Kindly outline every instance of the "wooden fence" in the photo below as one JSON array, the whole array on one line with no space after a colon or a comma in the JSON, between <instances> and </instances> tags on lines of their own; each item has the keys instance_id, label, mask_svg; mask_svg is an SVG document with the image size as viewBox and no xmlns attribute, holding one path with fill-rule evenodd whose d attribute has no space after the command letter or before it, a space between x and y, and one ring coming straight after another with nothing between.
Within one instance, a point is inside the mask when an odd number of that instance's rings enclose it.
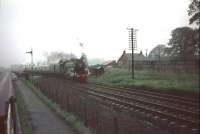
<instances>
[{"instance_id":1,"label":"wooden fence","mask_svg":"<svg viewBox=\"0 0 200 134\"><path fill-rule=\"evenodd\" d=\"M143 69L156 71L161 72L173 72L177 73L181 72L192 73L198 73L199 71L199 60L182 61L178 60L168 61L164 60L166 61L136 61L134 62L135 70L143 70ZM130 64L117 66L118 67L122 68L126 68L131 69L131 62Z\"/></svg>"},{"instance_id":2,"label":"wooden fence","mask_svg":"<svg viewBox=\"0 0 200 134\"><path fill-rule=\"evenodd\" d=\"M6 130L5 127L6 129L5 124L5 115L0 115L0 134L5 134Z\"/></svg>"}]
</instances>

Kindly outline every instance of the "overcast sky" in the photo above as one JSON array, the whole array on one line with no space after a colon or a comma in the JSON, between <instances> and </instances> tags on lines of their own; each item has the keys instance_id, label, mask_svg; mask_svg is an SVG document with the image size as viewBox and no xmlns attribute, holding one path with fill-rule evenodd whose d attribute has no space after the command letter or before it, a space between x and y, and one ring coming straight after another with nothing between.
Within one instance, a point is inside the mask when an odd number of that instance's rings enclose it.
<instances>
[{"instance_id":1,"label":"overcast sky","mask_svg":"<svg viewBox=\"0 0 200 134\"><path fill-rule=\"evenodd\" d=\"M137 50L145 52L146 48L149 51L158 44L167 44L170 37L171 31L177 27L185 26L188 25L188 20L187 11L190 0L112 0L1 0L1 5L0 18L1 22L0 31L0 65L8 65L18 63L26 63L30 61L30 56L24 53L32 47L34 52L34 60L36 61L45 59L43 55L45 52L56 51L63 51L69 53L74 53L79 56L81 52L85 52L88 58L103 58L107 60L113 59L116 60L120 57L124 49L128 50L128 33L127 28L132 27L138 29L137 36L138 37ZM84 48L82 50L79 44L80 42L84 44Z\"/></svg>"}]
</instances>

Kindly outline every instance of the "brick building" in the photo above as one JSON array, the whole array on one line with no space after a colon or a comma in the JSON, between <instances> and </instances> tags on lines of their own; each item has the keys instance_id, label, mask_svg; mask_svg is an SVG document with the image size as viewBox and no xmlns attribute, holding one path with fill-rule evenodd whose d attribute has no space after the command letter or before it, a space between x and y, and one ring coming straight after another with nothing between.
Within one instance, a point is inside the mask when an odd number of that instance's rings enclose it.
<instances>
[{"instance_id":1,"label":"brick building","mask_svg":"<svg viewBox=\"0 0 200 134\"><path fill-rule=\"evenodd\" d=\"M122 55L121 56L118 60L117 63L119 66L123 66L124 64L124 66L129 65L131 65L132 61L132 54L130 53L126 53L126 51L124 50ZM142 52L138 53L135 53L134 55L134 59L135 63L137 61L145 61L146 59L146 58L143 54Z\"/></svg>"}]
</instances>

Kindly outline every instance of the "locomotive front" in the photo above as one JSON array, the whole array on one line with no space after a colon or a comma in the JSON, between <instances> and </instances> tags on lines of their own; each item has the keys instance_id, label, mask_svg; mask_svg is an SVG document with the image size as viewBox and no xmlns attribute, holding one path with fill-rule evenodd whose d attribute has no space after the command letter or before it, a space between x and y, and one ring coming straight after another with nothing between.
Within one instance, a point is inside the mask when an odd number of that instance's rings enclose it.
<instances>
[{"instance_id":1,"label":"locomotive front","mask_svg":"<svg viewBox=\"0 0 200 134\"><path fill-rule=\"evenodd\" d=\"M79 81L80 82L86 82L87 81L88 73L89 75L87 61L85 57L83 55L81 58L76 60L74 70L75 75L74 76L75 80Z\"/></svg>"}]
</instances>

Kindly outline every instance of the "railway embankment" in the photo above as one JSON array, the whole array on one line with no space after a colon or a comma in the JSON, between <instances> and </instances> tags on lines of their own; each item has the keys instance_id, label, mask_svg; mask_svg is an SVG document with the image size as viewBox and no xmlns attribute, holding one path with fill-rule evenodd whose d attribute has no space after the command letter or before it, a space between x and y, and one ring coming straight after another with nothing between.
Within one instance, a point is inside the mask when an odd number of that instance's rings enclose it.
<instances>
[{"instance_id":1,"label":"railway embankment","mask_svg":"<svg viewBox=\"0 0 200 134\"><path fill-rule=\"evenodd\" d=\"M30 115L28 111L27 106L25 103L24 99L21 92L19 88L18 88L14 91L16 91L16 95L17 111L18 115L20 132L19 134L33 134L32 132L32 128L30 122ZM16 83L15 86L16 88Z\"/></svg>"},{"instance_id":2,"label":"railway embankment","mask_svg":"<svg viewBox=\"0 0 200 134\"><path fill-rule=\"evenodd\" d=\"M106 68L104 73L103 74L98 76L92 75L87 80L91 83L99 83L107 85L119 86L137 89L140 90L147 90L174 95L183 96L181 97L199 98L199 78L198 74L182 72L183 73L173 72L162 72L147 70L135 70L134 77L134 79L132 79L131 72L132 71L127 69L121 68Z\"/></svg>"}]
</instances>

